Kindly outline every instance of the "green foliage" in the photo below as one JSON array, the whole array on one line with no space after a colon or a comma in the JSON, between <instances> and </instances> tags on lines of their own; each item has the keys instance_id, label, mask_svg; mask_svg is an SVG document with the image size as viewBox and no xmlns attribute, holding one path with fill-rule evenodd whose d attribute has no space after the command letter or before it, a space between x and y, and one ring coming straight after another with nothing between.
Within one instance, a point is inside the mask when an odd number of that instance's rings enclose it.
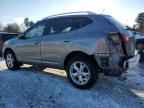
<instances>
[{"instance_id":1,"label":"green foliage","mask_svg":"<svg viewBox=\"0 0 144 108\"><path fill-rule=\"evenodd\" d=\"M15 23L4 25L0 22L0 31L8 32L15 33L23 32L28 28L34 24L34 22L30 20L28 19L30 18L25 18L23 23L19 25L16 23Z\"/></svg>"},{"instance_id":2,"label":"green foliage","mask_svg":"<svg viewBox=\"0 0 144 108\"><path fill-rule=\"evenodd\" d=\"M24 22L25 25L28 29L29 25L30 22L28 18L25 18L24 21Z\"/></svg>"},{"instance_id":3,"label":"green foliage","mask_svg":"<svg viewBox=\"0 0 144 108\"><path fill-rule=\"evenodd\" d=\"M29 26L31 26L35 23L33 21L30 21Z\"/></svg>"},{"instance_id":4,"label":"green foliage","mask_svg":"<svg viewBox=\"0 0 144 108\"><path fill-rule=\"evenodd\" d=\"M25 26L28 28L34 24L34 22L29 20L29 18L25 18L24 21Z\"/></svg>"}]
</instances>

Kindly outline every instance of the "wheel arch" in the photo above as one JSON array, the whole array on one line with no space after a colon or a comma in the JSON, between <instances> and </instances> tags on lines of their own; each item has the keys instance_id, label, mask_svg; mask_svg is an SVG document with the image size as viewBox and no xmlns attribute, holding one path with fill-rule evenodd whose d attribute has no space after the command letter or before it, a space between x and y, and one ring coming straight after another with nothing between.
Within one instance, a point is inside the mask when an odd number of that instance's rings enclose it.
<instances>
[{"instance_id":1,"label":"wheel arch","mask_svg":"<svg viewBox=\"0 0 144 108\"><path fill-rule=\"evenodd\" d=\"M83 56L89 58L91 61L92 62L94 63L94 66L98 68L99 67L97 62L95 58L94 59L94 55L88 55L88 54L81 51L74 51L70 53L69 53L66 57L64 61L64 69L66 69L66 67L70 59L75 56Z\"/></svg>"},{"instance_id":2,"label":"wheel arch","mask_svg":"<svg viewBox=\"0 0 144 108\"><path fill-rule=\"evenodd\" d=\"M9 51L13 52L14 56L15 55L14 51L10 48L6 48L4 51L3 56L5 60L5 58L6 52Z\"/></svg>"}]
</instances>

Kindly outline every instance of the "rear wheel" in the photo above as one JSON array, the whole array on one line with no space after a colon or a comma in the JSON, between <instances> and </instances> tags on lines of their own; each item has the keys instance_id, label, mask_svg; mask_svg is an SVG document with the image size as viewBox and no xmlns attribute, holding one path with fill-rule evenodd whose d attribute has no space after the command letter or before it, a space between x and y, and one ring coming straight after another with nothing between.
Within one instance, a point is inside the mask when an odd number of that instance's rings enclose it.
<instances>
[{"instance_id":1,"label":"rear wheel","mask_svg":"<svg viewBox=\"0 0 144 108\"><path fill-rule=\"evenodd\" d=\"M66 66L67 76L72 85L78 88L85 89L92 87L94 85L98 78L98 73L96 69L96 66L95 68L93 64L89 59L89 58L82 56L79 56L75 57L71 58L71 59L68 63L67 68Z\"/></svg>"},{"instance_id":2,"label":"rear wheel","mask_svg":"<svg viewBox=\"0 0 144 108\"><path fill-rule=\"evenodd\" d=\"M141 50L139 51L140 57L139 63L144 63L144 50Z\"/></svg>"},{"instance_id":3,"label":"rear wheel","mask_svg":"<svg viewBox=\"0 0 144 108\"><path fill-rule=\"evenodd\" d=\"M6 64L8 68L8 69L12 70L16 70L20 68L20 66L17 60L16 59L16 58L13 52L11 51L7 51L5 55L5 58Z\"/></svg>"}]
</instances>

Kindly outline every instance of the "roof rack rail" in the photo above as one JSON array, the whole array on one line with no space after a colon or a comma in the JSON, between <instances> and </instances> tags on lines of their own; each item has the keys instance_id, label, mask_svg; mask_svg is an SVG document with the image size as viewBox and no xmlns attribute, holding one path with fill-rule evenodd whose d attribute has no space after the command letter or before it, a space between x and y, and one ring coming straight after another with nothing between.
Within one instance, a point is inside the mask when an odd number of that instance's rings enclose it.
<instances>
[{"instance_id":1,"label":"roof rack rail","mask_svg":"<svg viewBox=\"0 0 144 108\"><path fill-rule=\"evenodd\" d=\"M83 13L92 14L96 14L94 12L88 11L80 11L78 12L70 12L58 14L52 15L45 18L42 20L49 18L57 16L65 15L74 14Z\"/></svg>"}]
</instances>

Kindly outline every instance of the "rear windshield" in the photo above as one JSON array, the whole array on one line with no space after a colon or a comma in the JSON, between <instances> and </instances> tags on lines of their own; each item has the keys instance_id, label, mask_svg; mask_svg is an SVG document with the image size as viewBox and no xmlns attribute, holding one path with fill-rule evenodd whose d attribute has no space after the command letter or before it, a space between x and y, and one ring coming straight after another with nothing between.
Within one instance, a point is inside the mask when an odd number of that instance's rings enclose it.
<instances>
[{"instance_id":1,"label":"rear windshield","mask_svg":"<svg viewBox=\"0 0 144 108\"><path fill-rule=\"evenodd\" d=\"M129 37L132 37L133 35L131 31L126 29L128 28L121 23L111 16L105 15L104 17L107 19L117 27L119 29L123 31L121 32L127 33L125 34Z\"/></svg>"},{"instance_id":2,"label":"rear windshield","mask_svg":"<svg viewBox=\"0 0 144 108\"><path fill-rule=\"evenodd\" d=\"M16 34L1 34L0 36L1 40L6 41L13 38L17 36Z\"/></svg>"},{"instance_id":3,"label":"rear windshield","mask_svg":"<svg viewBox=\"0 0 144 108\"><path fill-rule=\"evenodd\" d=\"M117 26L120 28L126 29L126 27L121 23L111 16L105 15L104 17L111 21L112 22Z\"/></svg>"}]
</instances>

